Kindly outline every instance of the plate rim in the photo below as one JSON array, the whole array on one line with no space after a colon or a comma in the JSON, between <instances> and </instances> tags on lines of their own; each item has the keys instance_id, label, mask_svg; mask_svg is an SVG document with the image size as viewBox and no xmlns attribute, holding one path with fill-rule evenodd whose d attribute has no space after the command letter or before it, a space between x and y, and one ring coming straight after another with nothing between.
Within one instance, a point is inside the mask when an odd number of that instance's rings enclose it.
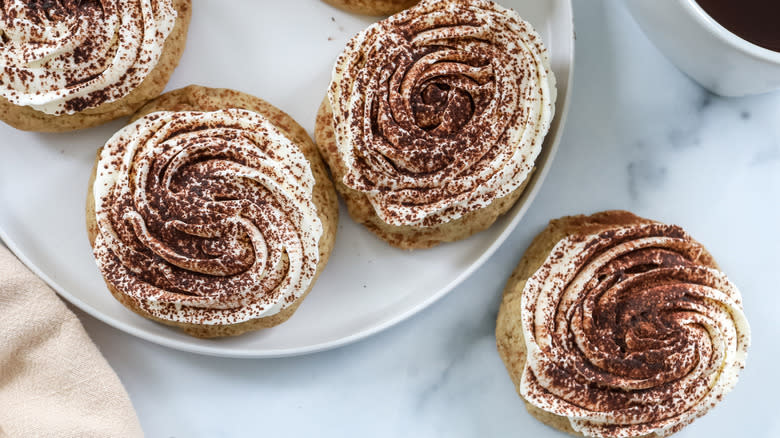
<instances>
[{"instance_id":1,"label":"plate rim","mask_svg":"<svg viewBox=\"0 0 780 438\"><path fill-rule=\"evenodd\" d=\"M566 57L568 61L568 73L566 78L566 91L556 99L564 102L556 111L558 128L549 145L549 152L546 165L535 175L537 179L523 203L503 230L480 256L442 288L414 306L366 329L338 339L306 346L281 349L255 350L243 348L224 348L187 343L176 339L145 331L130 324L107 316L63 288L39 267L31 261L4 228L0 225L0 241L29 269L41 279L63 299L83 312L112 327L148 342L181 351L216 357L258 359L292 357L312 354L345 346L367 338L390 328L408 319L427 308L448 294L485 264L505 242L525 215L535 200L549 172L559 147L570 108L575 64L575 49L576 41L572 0L560 0L570 21L571 41L569 52Z\"/></svg>"}]
</instances>

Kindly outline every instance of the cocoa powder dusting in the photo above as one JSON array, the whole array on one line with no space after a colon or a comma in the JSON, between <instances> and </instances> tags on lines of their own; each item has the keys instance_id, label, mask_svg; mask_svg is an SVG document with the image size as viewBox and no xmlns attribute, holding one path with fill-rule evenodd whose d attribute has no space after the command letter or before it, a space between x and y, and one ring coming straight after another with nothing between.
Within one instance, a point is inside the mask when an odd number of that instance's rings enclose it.
<instances>
[{"instance_id":1,"label":"cocoa powder dusting","mask_svg":"<svg viewBox=\"0 0 780 438\"><path fill-rule=\"evenodd\" d=\"M96 208L101 235L95 245L95 256L107 281L153 314L163 319L199 321L207 324L236 322L260 315L278 304L284 308L299 298L315 274L318 261L318 241L321 228L312 199L313 176L301 151L258 114L242 110L225 110L212 113L183 112L151 114L126 127L103 151L99 167L102 174L116 173L118 177ZM304 226L307 215L317 221L317 227ZM133 146L133 142L142 138L149 143ZM124 168L129 153L130 167Z\"/></svg>"},{"instance_id":2,"label":"cocoa powder dusting","mask_svg":"<svg viewBox=\"0 0 780 438\"><path fill-rule=\"evenodd\" d=\"M540 269L529 279L523 294L523 326L534 325L527 343L538 346L544 354L523 371L533 373L533 396L530 389L524 394L534 405L556 399L590 412L606 415L607 423L578 420L576 426L604 436L638 436L650 433L668 420L679 416L682 420L671 428L677 430L707 410L696 411L698 403L709 398L711 374L703 371L721 372L711 334L700 325L717 317L719 310L708 290L719 290L727 296L739 296L720 273L699 263L703 248L679 227L652 224L607 230L593 236L573 236L560 242ZM746 346L746 339L720 332L727 344ZM550 301L542 301L542 297L555 297ZM687 411L700 413L686 416Z\"/></svg>"},{"instance_id":3,"label":"cocoa powder dusting","mask_svg":"<svg viewBox=\"0 0 780 438\"><path fill-rule=\"evenodd\" d=\"M546 51L531 28L515 12L503 9L489 1L427 1L376 24L348 43L334 70L335 78L330 97L342 160L351 162L344 182L351 188L368 193L378 215L388 223L398 225L433 226L452 220L486 205L518 187L529 174L549 126L552 106L546 75L551 75L548 65L537 65L538 53L546 61ZM544 107L546 112L529 113L527 108ZM522 140L519 132L530 130L534 135Z\"/></svg>"}]
</instances>

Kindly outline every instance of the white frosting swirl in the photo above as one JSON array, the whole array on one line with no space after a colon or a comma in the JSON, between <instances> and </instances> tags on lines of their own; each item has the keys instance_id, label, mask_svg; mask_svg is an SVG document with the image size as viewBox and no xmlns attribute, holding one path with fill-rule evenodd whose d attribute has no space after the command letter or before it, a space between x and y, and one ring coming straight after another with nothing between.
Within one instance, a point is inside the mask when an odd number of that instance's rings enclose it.
<instances>
[{"instance_id":1,"label":"white frosting swirl","mask_svg":"<svg viewBox=\"0 0 780 438\"><path fill-rule=\"evenodd\" d=\"M0 3L0 95L15 105L27 106L50 115L71 114L122 98L138 87L158 63L166 39L174 27L177 15L171 0L7 0Z\"/></svg>"},{"instance_id":2,"label":"white frosting swirl","mask_svg":"<svg viewBox=\"0 0 780 438\"><path fill-rule=\"evenodd\" d=\"M328 95L333 114L339 158L346 170L344 184L365 193L380 219L391 225L431 226L454 220L518 189L529 176L553 117L556 89L547 51L535 30L514 11L485 0L426 0L409 9L371 26L353 38L336 62Z\"/></svg>"},{"instance_id":3,"label":"white frosting swirl","mask_svg":"<svg viewBox=\"0 0 780 438\"><path fill-rule=\"evenodd\" d=\"M108 141L100 155L93 192L98 228L94 251L98 265L107 282L142 309L155 317L171 321L201 324L233 324L278 313L301 297L311 286L319 260L319 242L323 229L313 198L315 180L308 161L300 149L266 118L256 113L239 108L209 112L158 112L150 114L123 128Z\"/></svg>"},{"instance_id":4,"label":"white frosting swirl","mask_svg":"<svg viewBox=\"0 0 780 438\"><path fill-rule=\"evenodd\" d=\"M744 366L751 332L744 314L739 289L721 272L698 263L705 250L678 227L656 224L647 224L611 230L588 236L571 236L560 241L540 269L529 278L522 293L522 327L527 355L519 392L531 404L553 414L568 417L574 430L593 437L635 437L650 434L666 436L677 431L712 408L736 384L739 372Z\"/></svg>"}]
</instances>

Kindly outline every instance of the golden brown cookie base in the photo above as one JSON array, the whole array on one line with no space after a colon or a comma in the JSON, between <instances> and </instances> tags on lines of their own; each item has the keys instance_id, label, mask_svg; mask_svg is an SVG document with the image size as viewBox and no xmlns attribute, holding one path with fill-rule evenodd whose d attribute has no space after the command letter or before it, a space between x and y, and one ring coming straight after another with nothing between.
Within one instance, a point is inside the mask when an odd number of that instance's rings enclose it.
<instances>
[{"instance_id":1,"label":"golden brown cookie base","mask_svg":"<svg viewBox=\"0 0 780 438\"><path fill-rule=\"evenodd\" d=\"M457 220L431 227L397 226L388 224L379 218L369 200L363 193L348 187L342 182L346 171L338 157L338 152L333 123L333 113L326 97L319 108L315 128L315 138L317 146L331 171L336 189L344 200L350 215L355 221L362 224L379 237L393 246L403 249L418 249L429 248L444 242L450 242L464 239L491 226L499 216L507 212L516 202L522 194L531 178L531 173L520 187L502 198L498 198L484 208L470 212Z\"/></svg>"},{"instance_id":2,"label":"golden brown cookie base","mask_svg":"<svg viewBox=\"0 0 780 438\"><path fill-rule=\"evenodd\" d=\"M323 0L324 2L348 12L359 14L379 16L380 15L389 15L394 14L415 5L420 0Z\"/></svg>"},{"instance_id":3,"label":"golden brown cookie base","mask_svg":"<svg viewBox=\"0 0 780 438\"><path fill-rule=\"evenodd\" d=\"M562 239L572 235L589 235L613 228L657 222L643 218L626 211L613 210L598 213L588 216L583 215L569 216L551 220L546 228L534 239L509 279L503 294L503 298L497 318L496 337L498 351L519 394L522 375L526 359L526 350L522 327L521 316L522 305L521 301L522 293L526 282L543 264L556 244ZM544 424L576 436L586 436L573 429L567 417L553 414L525 402L527 411ZM717 265L710 254L704 250L697 262L718 270ZM651 434L645 437L655 436Z\"/></svg>"},{"instance_id":4,"label":"golden brown cookie base","mask_svg":"<svg viewBox=\"0 0 780 438\"><path fill-rule=\"evenodd\" d=\"M154 317L140 308L131 300L107 282L108 287L114 297L124 305L140 315L164 324L179 327L189 335L204 338L239 335L246 332L277 325L289 319L309 292L327 263L335 241L338 221L338 204L336 194L328 176L327 171L314 145L305 130L286 113L257 97L227 89L215 89L198 86L189 86L165 94L150 102L132 117L133 121L150 113L158 111L212 111L230 108L243 108L262 114L284 133L292 142L298 145L310 163L316 182L313 194L313 199L323 226L323 233L319 241L319 253L320 257L316 272L311 284L304 294L288 307L276 314L236 324L212 325L173 322ZM94 199L92 193L100 152L98 152L88 191L86 213L89 240L93 247L98 232L96 218Z\"/></svg>"},{"instance_id":5,"label":"golden brown cookie base","mask_svg":"<svg viewBox=\"0 0 780 438\"><path fill-rule=\"evenodd\" d=\"M133 113L151 99L155 98L163 91L185 48L188 28L191 16L191 0L173 0L174 6L178 14L174 28L166 40L162 53L157 65L137 88L124 97L116 101L102 104L94 108L87 109L74 114L52 115L38 111L28 106L16 106L0 96L0 120L20 130L44 132L63 132L93 127Z\"/></svg>"}]
</instances>

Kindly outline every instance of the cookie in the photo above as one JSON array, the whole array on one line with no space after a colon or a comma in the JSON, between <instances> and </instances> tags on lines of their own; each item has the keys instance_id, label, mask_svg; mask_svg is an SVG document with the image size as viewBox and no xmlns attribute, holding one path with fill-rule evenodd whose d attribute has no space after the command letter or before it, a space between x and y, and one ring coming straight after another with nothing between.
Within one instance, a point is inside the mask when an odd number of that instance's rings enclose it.
<instances>
[{"instance_id":1,"label":"cookie","mask_svg":"<svg viewBox=\"0 0 780 438\"><path fill-rule=\"evenodd\" d=\"M625 211L607 211L588 216L572 216L553 220L533 241L507 283L497 320L496 337L498 351L528 411L541 422L572 435L599 437L650 437L671 435L710 410L736 384L738 373L744 366L750 333L738 289L720 270L708 251L679 227L642 218Z\"/></svg>"},{"instance_id":2,"label":"cookie","mask_svg":"<svg viewBox=\"0 0 780 438\"><path fill-rule=\"evenodd\" d=\"M420 0L322 0L329 4L352 13L377 16L382 15L390 15L412 6Z\"/></svg>"},{"instance_id":3,"label":"cookie","mask_svg":"<svg viewBox=\"0 0 780 438\"><path fill-rule=\"evenodd\" d=\"M115 134L98 154L87 200L87 229L97 263L111 293L124 305L146 318L183 329L187 334L199 337L231 336L280 324L290 318L311 289L326 264L335 241L338 218L337 198L323 163L305 130L281 110L258 98L231 90L191 86L164 94L143 107L132 119L132 123Z\"/></svg>"},{"instance_id":4,"label":"cookie","mask_svg":"<svg viewBox=\"0 0 780 438\"><path fill-rule=\"evenodd\" d=\"M184 50L191 13L191 0L153 0L148 3L137 1L96 4L89 2L6 2L4 8L14 8L4 14L7 43L0 46L0 61L5 67L0 75L0 119L17 129L44 132L62 132L91 127L131 114L163 91ZM55 35L49 45L41 47L36 36L46 32ZM150 16L155 19L151 24L144 21ZM35 44L23 38L34 37Z\"/></svg>"},{"instance_id":5,"label":"cookie","mask_svg":"<svg viewBox=\"0 0 780 438\"><path fill-rule=\"evenodd\" d=\"M318 112L314 137L353 219L392 245L404 249L427 248L441 243L460 240L489 227L519 199L529 181L554 113L555 81L546 50L537 33L517 13L486 0L426 0L413 7L373 25L350 40L335 65L328 93Z\"/></svg>"}]
</instances>

